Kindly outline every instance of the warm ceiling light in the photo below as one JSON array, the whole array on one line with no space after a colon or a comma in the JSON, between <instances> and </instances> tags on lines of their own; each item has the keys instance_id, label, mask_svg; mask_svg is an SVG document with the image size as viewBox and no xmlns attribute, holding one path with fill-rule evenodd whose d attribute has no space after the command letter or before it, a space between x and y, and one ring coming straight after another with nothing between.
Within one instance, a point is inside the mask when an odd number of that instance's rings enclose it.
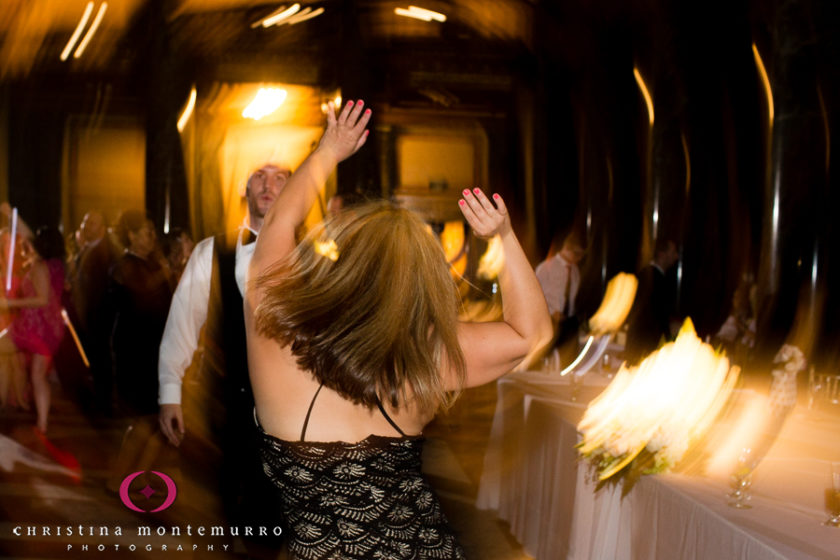
<instances>
[{"instance_id":1,"label":"warm ceiling light","mask_svg":"<svg viewBox=\"0 0 840 560\"><path fill-rule=\"evenodd\" d=\"M193 112L196 100L197 94L197 89L193 86L190 92L190 95L186 105L177 123L177 130L182 133Z\"/></svg>"},{"instance_id":2,"label":"warm ceiling light","mask_svg":"<svg viewBox=\"0 0 840 560\"><path fill-rule=\"evenodd\" d=\"M267 16L255 22L251 26L251 28L256 28L261 26L265 28L275 25L292 16L298 13L300 9L300 3L296 3L289 7L282 6Z\"/></svg>"},{"instance_id":3,"label":"warm ceiling light","mask_svg":"<svg viewBox=\"0 0 840 560\"><path fill-rule=\"evenodd\" d=\"M395 14L402 16L417 19L428 22L434 20L440 22L446 22L446 16L441 13L415 6L409 6L409 9L401 8L395 8Z\"/></svg>"},{"instance_id":4,"label":"warm ceiling light","mask_svg":"<svg viewBox=\"0 0 840 560\"><path fill-rule=\"evenodd\" d=\"M107 2L103 2L100 7L94 20L78 47L74 53L74 58L80 58L99 26L103 18L108 6Z\"/></svg>"},{"instance_id":5,"label":"warm ceiling light","mask_svg":"<svg viewBox=\"0 0 840 560\"><path fill-rule=\"evenodd\" d=\"M255 98L242 112L242 117L258 120L274 112L284 101L287 95L286 90L279 88L260 88Z\"/></svg>"},{"instance_id":6,"label":"warm ceiling light","mask_svg":"<svg viewBox=\"0 0 840 560\"><path fill-rule=\"evenodd\" d=\"M293 17L289 18L285 23L292 25L306 21L314 18L324 13L325 9L322 7L320 7L315 10L310 12L311 8L307 8L298 14Z\"/></svg>"},{"instance_id":7,"label":"warm ceiling light","mask_svg":"<svg viewBox=\"0 0 840 560\"><path fill-rule=\"evenodd\" d=\"M90 1L87 5L83 14L79 22L70 39L66 45L60 56L60 60L66 61L77 41L87 23L94 6L94 2Z\"/></svg>"}]
</instances>

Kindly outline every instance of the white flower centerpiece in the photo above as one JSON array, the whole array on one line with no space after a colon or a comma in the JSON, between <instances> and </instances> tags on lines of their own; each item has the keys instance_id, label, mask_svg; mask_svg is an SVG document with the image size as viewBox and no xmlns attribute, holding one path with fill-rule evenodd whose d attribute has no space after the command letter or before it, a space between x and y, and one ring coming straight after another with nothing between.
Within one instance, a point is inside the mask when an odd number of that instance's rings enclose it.
<instances>
[{"instance_id":1,"label":"white flower centerpiece","mask_svg":"<svg viewBox=\"0 0 840 560\"><path fill-rule=\"evenodd\" d=\"M691 446L704 435L727 401L738 378L740 369L731 365L726 357L698 338L691 320L687 318L675 341L667 343L647 357L637 367L628 367L624 363L607 389L591 403L577 427L583 438L578 445L579 453L592 464L601 483L613 478L633 481L642 475L669 471L679 463Z\"/></svg>"}]
</instances>

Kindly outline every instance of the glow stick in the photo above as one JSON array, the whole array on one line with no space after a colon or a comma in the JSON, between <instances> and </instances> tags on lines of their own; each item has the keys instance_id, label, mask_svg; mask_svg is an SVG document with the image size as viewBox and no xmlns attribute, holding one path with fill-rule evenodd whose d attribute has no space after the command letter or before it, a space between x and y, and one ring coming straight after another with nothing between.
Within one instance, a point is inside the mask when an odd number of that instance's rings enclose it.
<instances>
[{"instance_id":1,"label":"glow stick","mask_svg":"<svg viewBox=\"0 0 840 560\"><path fill-rule=\"evenodd\" d=\"M73 338L82 359L86 367L90 367L88 359L78 336L73 326L65 309L62 308L61 313L62 318L70 333Z\"/></svg>"},{"instance_id":2,"label":"glow stick","mask_svg":"<svg viewBox=\"0 0 840 560\"><path fill-rule=\"evenodd\" d=\"M15 246L18 215L17 209L16 207L12 209L11 226L11 236L9 252L9 256L7 260L6 283L6 291L7 295L11 291L12 283L12 276L14 261Z\"/></svg>"}]
</instances>

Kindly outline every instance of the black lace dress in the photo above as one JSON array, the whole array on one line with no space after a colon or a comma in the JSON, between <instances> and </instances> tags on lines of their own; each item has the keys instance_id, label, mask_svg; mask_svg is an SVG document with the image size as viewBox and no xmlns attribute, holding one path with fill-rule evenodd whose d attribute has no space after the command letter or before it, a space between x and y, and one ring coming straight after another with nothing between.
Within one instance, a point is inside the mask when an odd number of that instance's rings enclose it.
<instances>
[{"instance_id":1,"label":"black lace dress","mask_svg":"<svg viewBox=\"0 0 840 560\"><path fill-rule=\"evenodd\" d=\"M265 473L284 495L283 511L289 551L293 559L375 559L379 560L428 559L462 559L464 555L429 484L421 475L422 437L391 437L372 435L357 443L337 442L304 442L308 413L299 442L281 440L266 433L261 429L260 451ZM383 415L402 434L400 430L379 405Z\"/></svg>"}]
</instances>

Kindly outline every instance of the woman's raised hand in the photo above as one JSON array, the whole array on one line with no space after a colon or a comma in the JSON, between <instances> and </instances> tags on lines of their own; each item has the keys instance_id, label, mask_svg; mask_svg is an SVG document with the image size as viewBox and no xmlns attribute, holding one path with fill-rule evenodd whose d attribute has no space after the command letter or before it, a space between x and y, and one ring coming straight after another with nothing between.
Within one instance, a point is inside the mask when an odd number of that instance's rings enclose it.
<instances>
[{"instance_id":1,"label":"woman's raised hand","mask_svg":"<svg viewBox=\"0 0 840 560\"><path fill-rule=\"evenodd\" d=\"M506 206L500 195L494 193L493 197L494 205L478 187L472 191L465 189L462 193L464 198L459 201L459 206L464 216L477 236L484 239L490 238L497 234L503 234L510 230L510 221Z\"/></svg>"},{"instance_id":2,"label":"woman's raised hand","mask_svg":"<svg viewBox=\"0 0 840 560\"><path fill-rule=\"evenodd\" d=\"M342 161L356 152L364 145L368 135L366 128L371 116L371 109L365 109L363 100L354 101L349 100L341 110L340 114L336 117L333 102L328 103L327 118L327 127L320 141L319 149L327 150L333 154L338 162Z\"/></svg>"}]
</instances>

